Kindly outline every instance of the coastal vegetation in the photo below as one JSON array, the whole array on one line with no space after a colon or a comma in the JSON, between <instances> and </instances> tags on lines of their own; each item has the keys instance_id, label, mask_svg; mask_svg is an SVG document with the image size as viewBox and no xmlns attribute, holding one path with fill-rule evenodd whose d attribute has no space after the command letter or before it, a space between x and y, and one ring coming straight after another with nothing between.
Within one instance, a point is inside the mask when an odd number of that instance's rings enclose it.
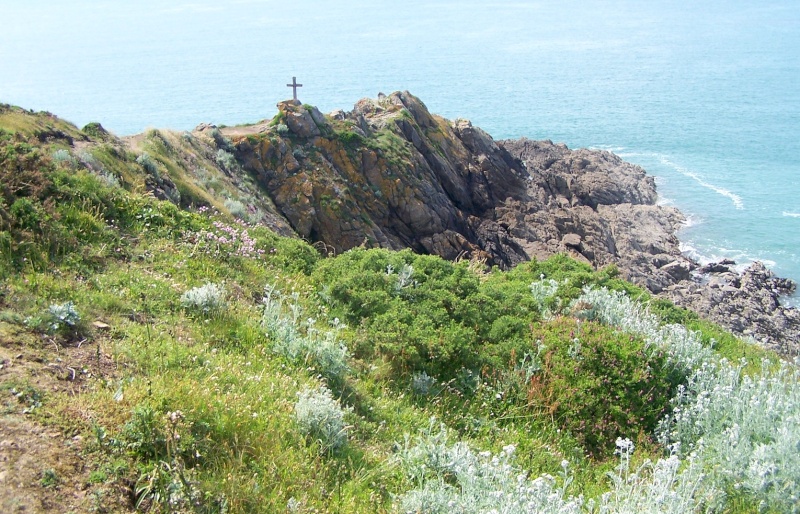
<instances>
[{"instance_id":1,"label":"coastal vegetation","mask_svg":"<svg viewBox=\"0 0 800 514\"><path fill-rule=\"evenodd\" d=\"M145 136L138 154L92 139L98 128L87 134L56 118L3 106L0 112L0 401L6 426L42 427L81 464L61 465L42 442L32 484L2 493L2 502L41 497L60 511L231 512L796 512L800 511L800 375L796 366L622 280L613 266L595 270L564 255L524 263L504 272L477 259L453 261L406 251L360 248L329 256L301 239L281 236L263 224L246 221L248 211L180 177L176 147L199 142L157 130ZM219 148L198 165L198 177L226 192L234 154ZM393 152L394 139L374 142L382 151ZM156 197L151 190L178 192ZM74 142L92 143L77 151Z\"/></svg>"}]
</instances>

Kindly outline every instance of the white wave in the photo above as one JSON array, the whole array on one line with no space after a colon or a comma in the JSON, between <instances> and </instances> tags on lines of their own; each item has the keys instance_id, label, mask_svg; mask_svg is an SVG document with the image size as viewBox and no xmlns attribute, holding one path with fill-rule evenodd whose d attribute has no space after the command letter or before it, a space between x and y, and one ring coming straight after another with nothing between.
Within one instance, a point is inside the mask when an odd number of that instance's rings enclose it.
<instances>
[{"instance_id":1,"label":"white wave","mask_svg":"<svg viewBox=\"0 0 800 514\"><path fill-rule=\"evenodd\" d=\"M779 299L780 304L785 307L792 308L800 308L800 297L796 292L795 294L781 297Z\"/></svg>"},{"instance_id":2,"label":"white wave","mask_svg":"<svg viewBox=\"0 0 800 514\"><path fill-rule=\"evenodd\" d=\"M782 215L786 217L800 218L800 213L794 212L783 211Z\"/></svg>"},{"instance_id":3,"label":"white wave","mask_svg":"<svg viewBox=\"0 0 800 514\"><path fill-rule=\"evenodd\" d=\"M693 214L684 213L685 218L682 224L682 228L688 228L696 226L703 223L703 219Z\"/></svg>"},{"instance_id":4,"label":"white wave","mask_svg":"<svg viewBox=\"0 0 800 514\"><path fill-rule=\"evenodd\" d=\"M663 165L669 166L681 174L694 180L700 185L730 199L733 203L736 209L740 210L744 210L744 204L741 197L727 189L717 186L706 181L698 174L671 161L665 155L659 155L658 158Z\"/></svg>"},{"instance_id":5,"label":"white wave","mask_svg":"<svg viewBox=\"0 0 800 514\"><path fill-rule=\"evenodd\" d=\"M776 266L776 261L752 254L746 251L724 248L720 247L711 249L707 248L702 251L688 242L679 242L679 248L683 255L693 260L703 266L726 259L732 260L737 264L731 267L737 272L741 273L753 263L758 261L764 264L769 270Z\"/></svg>"},{"instance_id":6,"label":"white wave","mask_svg":"<svg viewBox=\"0 0 800 514\"><path fill-rule=\"evenodd\" d=\"M673 162L664 154L652 152L640 152L631 151L627 152L620 152L616 154L623 159L642 157L649 159L657 159L661 164L671 168L683 175L694 180L700 185L730 199L733 203L736 209L741 210L745 209L743 200L740 196L725 188L710 183L698 174L688 169Z\"/></svg>"},{"instance_id":7,"label":"white wave","mask_svg":"<svg viewBox=\"0 0 800 514\"><path fill-rule=\"evenodd\" d=\"M617 155L618 156L622 157L622 152L627 148L622 146L600 145L594 145L587 147L591 150L599 150L608 151Z\"/></svg>"},{"instance_id":8,"label":"white wave","mask_svg":"<svg viewBox=\"0 0 800 514\"><path fill-rule=\"evenodd\" d=\"M621 147L619 152L614 152L620 157L624 159L632 157L658 158L664 157L662 156L664 155L651 152L644 152L628 151L623 147Z\"/></svg>"},{"instance_id":9,"label":"white wave","mask_svg":"<svg viewBox=\"0 0 800 514\"><path fill-rule=\"evenodd\" d=\"M679 245L679 249L683 255L696 262L703 266L713 262L721 260L714 257L716 256L708 256L702 253L695 247L688 243L680 242Z\"/></svg>"}]
</instances>

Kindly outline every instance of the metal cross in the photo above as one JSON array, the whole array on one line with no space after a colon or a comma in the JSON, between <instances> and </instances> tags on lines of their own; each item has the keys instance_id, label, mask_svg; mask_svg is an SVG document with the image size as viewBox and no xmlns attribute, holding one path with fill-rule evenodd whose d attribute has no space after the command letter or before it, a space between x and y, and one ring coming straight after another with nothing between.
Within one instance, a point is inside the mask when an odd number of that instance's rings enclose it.
<instances>
[{"instance_id":1,"label":"metal cross","mask_svg":"<svg viewBox=\"0 0 800 514\"><path fill-rule=\"evenodd\" d=\"M302 84L298 84L296 81L296 77L293 77L293 83L291 84L287 84L287 87L292 87L293 89L293 98L296 102L298 100L297 95L297 88L303 86Z\"/></svg>"}]
</instances>

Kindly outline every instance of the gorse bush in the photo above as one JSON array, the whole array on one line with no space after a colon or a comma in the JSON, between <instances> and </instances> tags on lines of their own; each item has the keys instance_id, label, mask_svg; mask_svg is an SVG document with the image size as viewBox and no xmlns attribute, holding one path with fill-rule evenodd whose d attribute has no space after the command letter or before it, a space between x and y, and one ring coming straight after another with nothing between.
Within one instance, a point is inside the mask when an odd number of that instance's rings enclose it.
<instances>
[{"instance_id":1,"label":"gorse bush","mask_svg":"<svg viewBox=\"0 0 800 514\"><path fill-rule=\"evenodd\" d=\"M212 283L207 283L202 286L193 288L183 294L180 299L181 306L185 309L199 311L205 314L209 314L216 313L224 309L226 305L225 299L226 293L223 285Z\"/></svg>"},{"instance_id":2,"label":"gorse bush","mask_svg":"<svg viewBox=\"0 0 800 514\"><path fill-rule=\"evenodd\" d=\"M415 372L424 372L440 381L452 379L464 368L476 371L493 360L495 365L506 364L512 349L523 349L527 324L524 319L512 321L511 314L533 318L539 315L529 294L507 296L492 283L483 284L466 263L455 264L432 256L415 255L409 251L398 251L353 249L333 259L322 261L313 274L314 281L323 285L319 294L332 314L363 328L353 353L360 358L382 357L391 364L395 374L410 376Z\"/></svg>"},{"instance_id":3,"label":"gorse bush","mask_svg":"<svg viewBox=\"0 0 800 514\"><path fill-rule=\"evenodd\" d=\"M298 394L298 399L295 405L295 417L300 433L312 440L318 442L323 452L334 452L340 450L346 446L348 441L347 428L344 420L346 412L332 396L330 390L323 386L315 389L306 389Z\"/></svg>"},{"instance_id":4,"label":"gorse bush","mask_svg":"<svg viewBox=\"0 0 800 514\"><path fill-rule=\"evenodd\" d=\"M544 408L553 415L557 424L571 433L590 455L600 457L609 455L617 438L626 436L633 425L643 431L644 437L654 433L657 423L669 410L669 402L677 385L677 378L669 373L664 356L646 352L646 345L641 339L592 322L586 322L562 317L534 329L533 335L537 342L539 371L532 373L528 381L527 397L533 408Z\"/></svg>"}]
</instances>

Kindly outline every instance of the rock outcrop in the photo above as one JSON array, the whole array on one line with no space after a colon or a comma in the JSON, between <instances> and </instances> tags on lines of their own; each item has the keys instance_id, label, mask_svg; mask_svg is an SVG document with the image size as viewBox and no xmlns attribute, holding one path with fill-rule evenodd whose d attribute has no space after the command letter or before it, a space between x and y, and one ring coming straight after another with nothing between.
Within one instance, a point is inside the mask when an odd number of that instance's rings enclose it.
<instances>
[{"instance_id":1,"label":"rock outcrop","mask_svg":"<svg viewBox=\"0 0 800 514\"><path fill-rule=\"evenodd\" d=\"M446 258L477 257L502 267L564 251L598 268L615 262L627 278L656 292L688 275L694 264L681 256L674 233L683 219L677 210L656 205L655 183L643 170L607 152L570 150L563 145L525 140L498 142L465 119L452 122L429 113L423 102L406 92L359 101L351 112L338 111L325 119L316 109L290 101L278 103L278 121L285 122L289 132L285 137L275 130L264 135L234 139L238 157L253 174L300 237L322 242L337 252L364 244L436 254Z\"/></svg>"},{"instance_id":2,"label":"rock outcrop","mask_svg":"<svg viewBox=\"0 0 800 514\"><path fill-rule=\"evenodd\" d=\"M506 268L530 259L564 252L597 268L614 263L627 279L693 310L731 329L785 353L796 353L800 322L796 310L780 308L776 298L790 286L756 266L739 275L731 271L699 270L697 264L681 254L675 233L685 219L677 209L657 204L655 181L644 170L607 151L575 150L547 141L513 140L497 142L466 120L449 121L431 114L419 99L405 91L359 101L351 112L337 111L325 117L315 108L290 101L278 103L279 112L273 122L243 135L240 129L229 129L237 159L268 194L278 216L284 217L296 234L337 253L362 244L436 254L448 259L475 258Z\"/></svg>"},{"instance_id":3,"label":"rock outcrop","mask_svg":"<svg viewBox=\"0 0 800 514\"><path fill-rule=\"evenodd\" d=\"M755 262L740 273L734 270L732 261L723 261L703 266L692 280L683 280L667 288L662 294L677 304L690 309L738 334L751 339L784 355L798 355L798 343L800 339L800 309L781 306L780 297L794 292L796 286L791 280L778 278L760 262Z\"/></svg>"},{"instance_id":4,"label":"rock outcrop","mask_svg":"<svg viewBox=\"0 0 800 514\"><path fill-rule=\"evenodd\" d=\"M657 195L653 178L646 175L642 168L626 162L610 152L586 150L570 150L564 144L556 145L549 141L522 140L500 141L501 146L525 163L529 176L526 202L512 202L498 209L498 218L531 257L545 257L558 252L565 252L596 267L614 263L621 269L626 278L657 293L677 280L688 278L695 264L681 255L675 233L683 221L681 213L674 208L656 205Z\"/></svg>"},{"instance_id":5,"label":"rock outcrop","mask_svg":"<svg viewBox=\"0 0 800 514\"><path fill-rule=\"evenodd\" d=\"M397 249L408 248L453 259L463 255L483 257L493 264L509 266L527 259L525 252L503 236L502 231L483 226L492 222L494 207L510 199L524 199L527 174L522 164L494 142L487 134L466 122L450 123L429 113L422 102L408 93L395 93L377 100L361 100L350 113L340 112L328 119L315 114L312 108L289 102L280 102L278 120L285 120L290 132L283 137L277 130L261 136L234 139L238 158L255 176L300 237L324 243L337 252L361 245L379 246Z\"/></svg>"}]
</instances>

